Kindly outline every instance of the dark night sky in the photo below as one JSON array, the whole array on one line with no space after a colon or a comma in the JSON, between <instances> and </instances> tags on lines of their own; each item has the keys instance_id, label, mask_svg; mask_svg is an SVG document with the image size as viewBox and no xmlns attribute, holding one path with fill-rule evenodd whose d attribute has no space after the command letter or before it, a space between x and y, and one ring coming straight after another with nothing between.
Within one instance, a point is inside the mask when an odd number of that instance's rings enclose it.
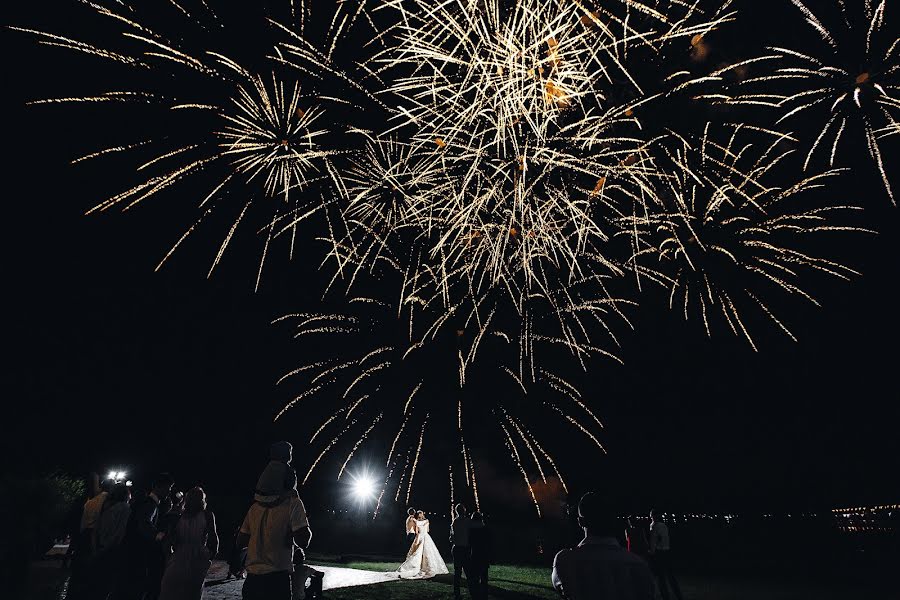
<instances>
[{"instance_id":1,"label":"dark night sky","mask_svg":"<svg viewBox=\"0 0 900 600\"><path fill-rule=\"evenodd\" d=\"M232 491L248 489L263 462L267 442L292 430L272 428L271 417L291 394L274 386L276 378L296 364L297 348L285 331L268 325L274 316L315 305L318 295L317 259L303 254L292 263L276 257L259 293L252 293L257 255L251 246L230 250L223 267L209 280L205 275L215 251L212 239L193 242L158 274L152 269L190 220L192 212L176 210L179 202L196 203L176 192L131 212L87 217L82 213L115 187L117 174L68 165L68 161L108 139L100 111L25 107L26 100L74 87L91 87L90 61L65 59L64 52L36 48L29 38L4 32L3 268L6 326L3 452L12 469L62 468L80 472L122 463L145 473L162 467L173 471L184 484L198 480ZM625 366L595 363L583 389L605 421L606 458L567 456L565 466L578 486L618 487L638 508L652 502L687 508L823 507L900 499L900 448L896 342L900 334L895 286L900 245L897 209L892 208L864 160L838 192L870 209L864 221L880 231L878 236L849 236L838 242L841 257L865 274L851 283L814 282L824 308L795 305L785 315L800 339L797 344L770 329L758 329L759 354L721 330L708 341L697 326L661 309L651 296L635 316L636 332L622 335ZM44 2L35 2L1 19L7 24L55 23ZM501 477L515 481L516 474L501 455L491 457ZM767 21L758 13L748 18L748 25ZM897 166L896 150L886 159Z\"/></svg>"}]
</instances>

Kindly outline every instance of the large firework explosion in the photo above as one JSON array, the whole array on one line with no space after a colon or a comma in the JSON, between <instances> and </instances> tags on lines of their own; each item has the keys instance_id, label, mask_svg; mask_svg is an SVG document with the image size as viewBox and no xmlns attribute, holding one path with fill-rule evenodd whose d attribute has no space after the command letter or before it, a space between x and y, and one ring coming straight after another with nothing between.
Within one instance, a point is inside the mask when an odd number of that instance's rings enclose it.
<instances>
[{"instance_id":1,"label":"large firework explosion","mask_svg":"<svg viewBox=\"0 0 900 600\"><path fill-rule=\"evenodd\" d=\"M369 436L382 439L376 446L383 455L385 474L378 506L385 498L409 502L420 458L434 455L436 446L449 465L449 476L457 481L454 494L478 503L477 472L472 446L505 445L528 490L537 511L541 513L534 487L554 476L565 489L564 475L539 438L547 419L555 419L574 427L593 448L604 451L598 436L602 424L576 388L558 373L538 364L532 372L522 372L520 341L527 338L532 345L554 345L552 340L504 328L518 324L491 317L482 323L456 321L452 328L436 331L422 318L428 331L420 332L412 324L423 311L413 303L399 309L374 299L355 297L348 300L346 314L307 313L287 315L277 320L292 324L296 338L317 348L310 361L286 373L278 383L298 385L302 391L283 408L276 419L296 408L319 424L309 436L313 460L302 477L304 484L331 451L339 455L338 481L344 476L355 452ZM468 361L475 346L481 345L492 360Z\"/></svg>"},{"instance_id":2,"label":"large firework explosion","mask_svg":"<svg viewBox=\"0 0 900 600\"><path fill-rule=\"evenodd\" d=\"M837 218L853 208L823 192L841 169L818 171L813 159L826 145L833 168L841 138L858 121L890 195L881 143L896 132L898 41L889 36L885 3L865 3L862 26L841 2L845 30L866 42L844 55L844 44L800 0L791 0L825 43L821 57L777 47L759 58L706 67L716 36L742 20L730 1L621 0L605 3L487 0L337 2L326 7L292 0L263 23L263 48L250 58L230 51L242 33L220 19L212 2L163 3L174 17L156 22L124 2L79 2L109 24L110 40L88 43L71 36L20 27L42 43L84 54L129 72L129 89L39 100L34 104L117 103L162 112L165 132L95 151L75 161L123 156L130 159L139 182L93 209L126 208L202 180L198 218L163 261L214 211L232 215L211 267L218 265L238 229L255 231L263 242L257 284L273 240L320 248L322 265L332 274L326 290L347 293L345 311L291 315L300 340L326 339L286 380L303 386L278 417L299 406L314 407L319 418L309 441L317 450L305 477L330 453L340 453L339 479L362 444L384 442L387 489L398 499L411 493L418 461L434 442L456 447L459 459L449 466L450 488L464 480L477 502L473 441L505 443L540 512L532 483L563 475L540 439L541 411L549 411L601 446L594 411L573 384L547 367L551 362L586 371L597 354L617 358L618 327L631 327L626 310L658 282L672 305L711 335L717 323L758 347L745 315L750 309L793 338L769 300L775 292L817 303L805 280L812 271L846 279L855 272L803 243L812 234L860 230ZM797 162L789 146L801 139L779 128L827 109L821 132ZM744 124L708 123L708 99L739 107ZM528 402L480 398L476 390L486 381L508 386ZM754 121L758 104L781 110L777 122ZM424 381L422 364L440 364L446 374Z\"/></svg>"}]
</instances>

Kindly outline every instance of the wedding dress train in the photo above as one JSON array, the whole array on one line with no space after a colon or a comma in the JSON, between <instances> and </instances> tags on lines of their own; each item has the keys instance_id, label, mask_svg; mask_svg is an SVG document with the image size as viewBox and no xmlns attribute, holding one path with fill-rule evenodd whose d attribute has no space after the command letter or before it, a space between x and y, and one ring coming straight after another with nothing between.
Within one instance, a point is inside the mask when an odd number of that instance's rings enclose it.
<instances>
[{"instance_id":1,"label":"wedding dress train","mask_svg":"<svg viewBox=\"0 0 900 600\"><path fill-rule=\"evenodd\" d=\"M449 573L447 567L429 533L429 521L427 520L416 521L416 537L411 546L406 559L399 569L400 578L407 579L417 579L430 578L436 575Z\"/></svg>"}]
</instances>

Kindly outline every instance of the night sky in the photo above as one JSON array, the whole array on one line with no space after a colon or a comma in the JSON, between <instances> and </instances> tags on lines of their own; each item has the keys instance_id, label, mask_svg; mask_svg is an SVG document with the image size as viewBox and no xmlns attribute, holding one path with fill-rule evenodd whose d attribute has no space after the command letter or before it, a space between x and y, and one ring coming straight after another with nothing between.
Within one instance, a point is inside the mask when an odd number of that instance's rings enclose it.
<instances>
[{"instance_id":1,"label":"night sky","mask_svg":"<svg viewBox=\"0 0 900 600\"><path fill-rule=\"evenodd\" d=\"M84 216L84 211L122 186L120 175L94 166L70 166L69 161L114 137L127 112L25 106L27 100L82 89L116 87L91 69L94 62L35 45L27 36L4 31L3 232L6 397L0 439L8 470L40 473L57 468L79 473L122 465L140 477L159 469L172 471L181 486L197 482L238 495L251 488L266 458L267 443L299 429L304 414L296 413L275 428L271 417L297 390L275 388L276 379L297 364L299 349L286 330L269 324L285 312L318 308L322 279L315 247L304 247L292 263L276 252L257 294L253 290L258 257L253 239L230 250L219 270L207 280L219 230L193 240L158 273L153 268L190 221L197 200L182 188L129 212ZM621 334L623 365L595 360L581 385L606 425L602 437L608 456L562 451L561 465L576 489L613 488L638 510L652 503L680 509L752 510L829 507L900 500L900 405L897 392L897 340L900 335L896 289L900 213L892 207L864 153L834 194L868 209L863 221L880 234L841 237L833 254L864 274L850 283L815 279L809 283L824 308L791 302L781 311L800 341L795 343L769 326L756 329L759 353L720 327L709 341L697 322L684 323L657 294L646 294L633 319L637 331ZM3 22L77 31L55 1L5 5ZM499 445L495 455L483 455L498 486L509 485L524 494L518 475ZM759 43L756 36L775 35L757 2L732 44ZM419 491L421 502L443 503L444 488ZM895 144L886 158L889 168L900 163ZM778 19L784 35L800 22ZM424 464L444 468L436 456L424 455ZM333 486L331 473L312 483ZM548 441L564 447L565 437Z\"/></svg>"}]
</instances>

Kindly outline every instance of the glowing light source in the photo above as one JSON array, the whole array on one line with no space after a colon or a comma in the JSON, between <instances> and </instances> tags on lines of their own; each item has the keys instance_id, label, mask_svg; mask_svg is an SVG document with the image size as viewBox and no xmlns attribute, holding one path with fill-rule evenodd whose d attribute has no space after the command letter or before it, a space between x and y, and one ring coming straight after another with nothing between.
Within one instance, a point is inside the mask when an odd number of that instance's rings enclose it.
<instances>
[{"instance_id":1,"label":"glowing light source","mask_svg":"<svg viewBox=\"0 0 900 600\"><path fill-rule=\"evenodd\" d=\"M377 487L374 479L366 475L354 477L352 483L352 492L354 497L360 501L368 500L375 497Z\"/></svg>"}]
</instances>

